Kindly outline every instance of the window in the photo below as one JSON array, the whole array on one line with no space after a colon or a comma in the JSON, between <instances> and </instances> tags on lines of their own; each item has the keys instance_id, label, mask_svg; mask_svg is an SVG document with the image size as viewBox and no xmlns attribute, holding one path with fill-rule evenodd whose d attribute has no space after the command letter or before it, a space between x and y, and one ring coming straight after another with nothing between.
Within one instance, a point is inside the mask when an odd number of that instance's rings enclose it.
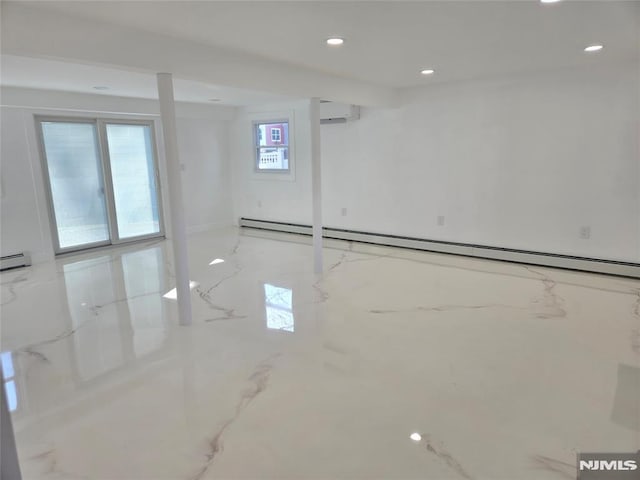
<instances>
[{"instance_id":1,"label":"window","mask_svg":"<svg viewBox=\"0 0 640 480\"><path fill-rule=\"evenodd\" d=\"M254 124L255 170L258 171L287 172L290 170L289 157L289 121L272 121L270 122L258 122Z\"/></svg>"}]
</instances>

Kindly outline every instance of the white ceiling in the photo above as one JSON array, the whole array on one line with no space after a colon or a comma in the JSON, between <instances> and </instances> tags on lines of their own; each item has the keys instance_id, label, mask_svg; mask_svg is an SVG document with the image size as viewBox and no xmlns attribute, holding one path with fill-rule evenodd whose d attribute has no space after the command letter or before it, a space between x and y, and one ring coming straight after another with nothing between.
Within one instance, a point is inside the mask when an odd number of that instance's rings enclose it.
<instances>
[{"instance_id":1,"label":"white ceiling","mask_svg":"<svg viewBox=\"0 0 640 480\"><path fill-rule=\"evenodd\" d=\"M252 56L262 62L272 62L286 69L290 68L374 86L395 89L439 82L499 76L583 65L596 62L638 61L639 51L640 1L565 1L554 4L542 4L537 0L507 1L291 1L237 1L138 1L28 2L31 9L53 12L72 18L85 19L156 35L169 36L178 40ZM55 75L44 76L40 83L55 82L62 88L80 88L75 83L91 76L84 69L81 76L63 74L63 65L58 65ZM7 75L18 81L25 81L40 68L31 61L12 59ZM335 35L346 37L345 46L330 49L324 42L326 38ZM184 92L184 96L201 95L219 97L226 95L210 94L205 85ZM591 43L603 43L606 49L595 54L585 54L582 48ZM230 103L251 103L260 97L245 100L229 91ZM433 77L422 77L418 71L426 67L437 70ZM130 93L143 96L134 85L138 80L131 77ZM288 93L290 85L284 84L281 93ZM272 82L268 89L277 89L278 82Z\"/></svg>"},{"instance_id":2,"label":"white ceiling","mask_svg":"<svg viewBox=\"0 0 640 480\"><path fill-rule=\"evenodd\" d=\"M7 55L0 55L0 84L4 86L43 89L127 97L157 99L157 81L155 75L111 68L44 59ZM176 101L220 105L243 106L256 104L275 103L291 100L291 97L269 93L216 85L178 78L174 78L174 96ZM97 87L109 87L105 90L93 89Z\"/></svg>"}]
</instances>

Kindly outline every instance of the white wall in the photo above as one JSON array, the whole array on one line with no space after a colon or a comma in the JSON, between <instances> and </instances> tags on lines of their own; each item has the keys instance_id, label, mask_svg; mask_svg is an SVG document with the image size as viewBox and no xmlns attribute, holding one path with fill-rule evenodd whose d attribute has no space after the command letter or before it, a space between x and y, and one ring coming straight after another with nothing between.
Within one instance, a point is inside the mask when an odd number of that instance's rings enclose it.
<instances>
[{"instance_id":1,"label":"white wall","mask_svg":"<svg viewBox=\"0 0 640 480\"><path fill-rule=\"evenodd\" d=\"M496 80L439 84L407 91L402 107L395 109L363 108L359 122L322 126L323 198L324 223L328 226L510 248L636 262L640 261L640 239L639 70L636 64L548 72ZM309 223L311 214L308 157L298 157L298 168L306 172L285 188L278 182L256 182L243 175L235 185L236 216ZM251 164L250 152L243 150L233 156L234 172ZM591 239L581 239L579 233L582 226L591 227ZM437 226L437 216L445 216L445 226ZM341 208L347 208L347 216L341 216Z\"/></svg>"},{"instance_id":2,"label":"white wall","mask_svg":"<svg viewBox=\"0 0 640 480\"><path fill-rule=\"evenodd\" d=\"M183 193L187 228L188 232L203 231L219 226L233 224L233 217L229 153L230 147L229 143L230 121L224 120L208 120L177 117L177 130L180 162L186 166L183 175Z\"/></svg>"},{"instance_id":3,"label":"white wall","mask_svg":"<svg viewBox=\"0 0 640 480\"><path fill-rule=\"evenodd\" d=\"M0 110L0 137L2 141L0 151L0 248L2 256L25 251L30 252L36 262L53 257L53 250L41 164L37 143L34 115L79 116L109 118L146 118L155 120L162 188L167 182L157 102L146 100L11 88L2 88L2 106ZM235 115L235 108L189 104L177 104L177 121L180 161L184 165L183 186L187 227L191 231L205 230L214 226L232 223L229 159L229 125ZM162 192L165 209L165 227L169 233L167 189L163 187Z\"/></svg>"},{"instance_id":4,"label":"white wall","mask_svg":"<svg viewBox=\"0 0 640 480\"><path fill-rule=\"evenodd\" d=\"M233 126L232 143L233 199L235 220L241 217L275 220L281 220L309 224L311 220L311 183L309 101L299 101L285 104L267 105L259 107L242 109L238 114ZM256 120L280 119L286 116L290 119L290 159L292 174L254 173L255 152L253 147L252 122Z\"/></svg>"}]
</instances>

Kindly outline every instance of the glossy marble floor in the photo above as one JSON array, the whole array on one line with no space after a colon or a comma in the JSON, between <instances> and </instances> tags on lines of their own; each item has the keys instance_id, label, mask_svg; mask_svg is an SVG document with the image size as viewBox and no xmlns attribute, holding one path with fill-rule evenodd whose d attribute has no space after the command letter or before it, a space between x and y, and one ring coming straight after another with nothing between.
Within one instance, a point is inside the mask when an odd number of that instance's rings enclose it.
<instances>
[{"instance_id":1,"label":"glossy marble floor","mask_svg":"<svg viewBox=\"0 0 640 480\"><path fill-rule=\"evenodd\" d=\"M191 236L189 248L195 323L190 328L177 326L170 252L166 241L82 254L2 275L2 356L24 479L511 479L573 479L576 451L637 451L640 447L640 283L636 280L338 242L327 243L324 276L312 274L311 250L307 238L228 229Z\"/></svg>"}]
</instances>

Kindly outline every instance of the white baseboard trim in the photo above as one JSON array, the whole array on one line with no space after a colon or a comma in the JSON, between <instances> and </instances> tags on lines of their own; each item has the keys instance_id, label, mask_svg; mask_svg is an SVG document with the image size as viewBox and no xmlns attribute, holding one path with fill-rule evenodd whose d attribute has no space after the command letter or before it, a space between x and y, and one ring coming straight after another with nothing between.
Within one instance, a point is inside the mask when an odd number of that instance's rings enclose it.
<instances>
[{"instance_id":1,"label":"white baseboard trim","mask_svg":"<svg viewBox=\"0 0 640 480\"><path fill-rule=\"evenodd\" d=\"M29 266L33 263L28 252L22 252L0 257L0 271L3 271L18 268Z\"/></svg>"},{"instance_id":2,"label":"white baseboard trim","mask_svg":"<svg viewBox=\"0 0 640 480\"><path fill-rule=\"evenodd\" d=\"M573 256L540 252L526 251L506 248L440 241L376 233L355 231L323 227L323 238L349 241L395 247L466 256L519 263L606 274L636 278L640 278L640 264L636 263ZM305 225L254 219L240 218L239 225L243 227L311 236L312 232L311 226Z\"/></svg>"},{"instance_id":3,"label":"white baseboard trim","mask_svg":"<svg viewBox=\"0 0 640 480\"><path fill-rule=\"evenodd\" d=\"M44 252L24 252L25 256L29 258L29 262L24 265L29 266L33 265L47 262L53 260L55 257L51 251L50 253Z\"/></svg>"}]
</instances>

